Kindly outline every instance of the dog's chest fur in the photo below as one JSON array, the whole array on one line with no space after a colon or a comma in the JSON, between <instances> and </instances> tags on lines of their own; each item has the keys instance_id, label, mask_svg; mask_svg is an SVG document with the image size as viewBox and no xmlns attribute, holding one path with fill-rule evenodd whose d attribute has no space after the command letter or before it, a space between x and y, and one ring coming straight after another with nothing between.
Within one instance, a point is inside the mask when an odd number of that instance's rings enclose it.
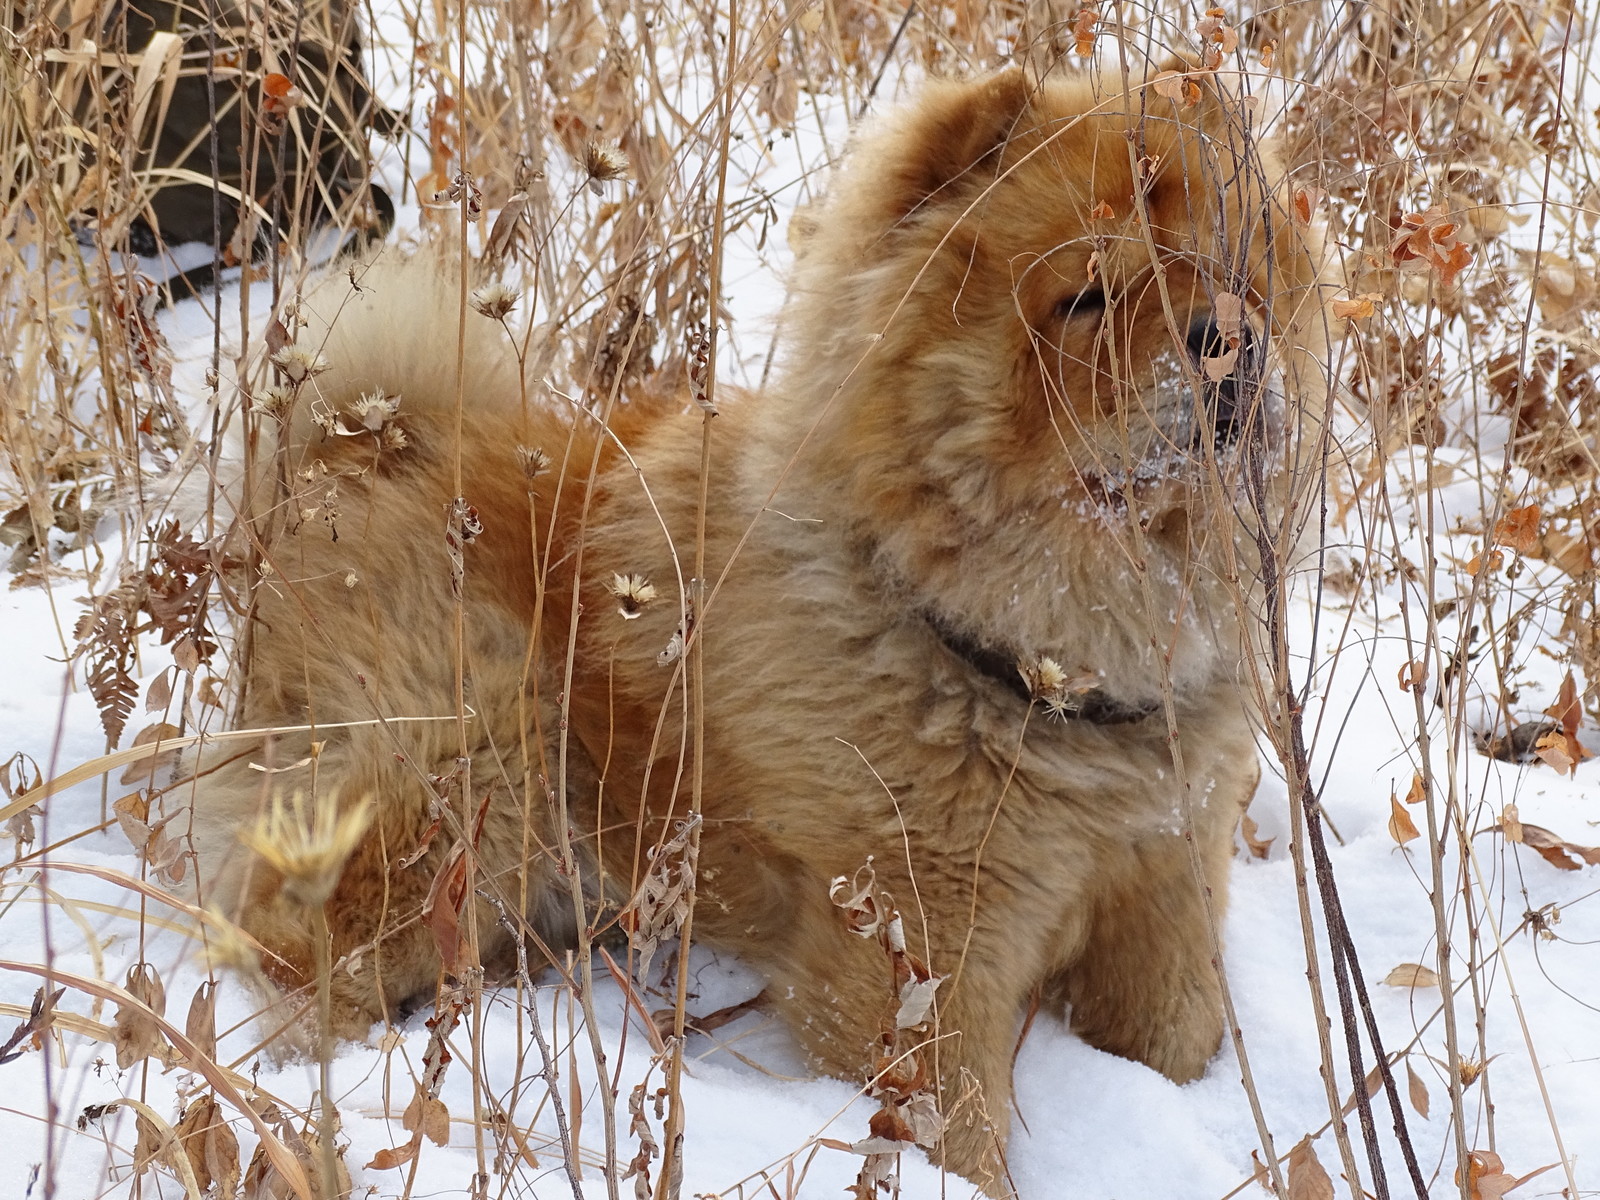
<instances>
[{"instance_id":1,"label":"dog's chest fur","mask_svg":"<svg viewBox=\"0 0 1600 1200\"><path fill-rule=\"evenodd\" d=\"M997 671L983 672L953 647L914 589L884 576L861 532L871 515L853 520L812 484L802 457L767 504L787 460L761 440L760 413L741 406L713 422L702 643L705 728L703 894L735 925L782 919L797 887L823 895L832 877L851 874L872 855L880 872L914 888L916 873L971 880L981 869L986 887L1010 892L1056 889L1048 909L1070 909L1108 861L1147 841L1180 837L1186 803L1237 819L1239 776L1253 773L1254 746L1231 682L1185 683L1174 697L1185 767L1180 780L1153 669L1131 686L1150 715L1106 721L1053 717L1024 701ZM577 668L575 725L586 732L592 757L613 764L606 791L619 810L600 821L632 822L650 763L650 817L681 817L688 806L689 709L681 664L659 660L683 622L674 581L692 576L701 436L698 419L670 416L633 450L662 514L629 501L619 484L591 527L585 561L586 597ZM623 619L601 588L614 574L646 574L662 595L636 619ZM1097 621L1129 621L1130 596L1119 612L1085 603L1061 641L1099 642L1124 660L1129 636L1082 638ZM1007 577L991 574L987 584L1009 596L1027 594ZM970 554L975 575L996 570L979 544ZM677 564L661 525L673 533Z\"/></svg>"}]
</instances>

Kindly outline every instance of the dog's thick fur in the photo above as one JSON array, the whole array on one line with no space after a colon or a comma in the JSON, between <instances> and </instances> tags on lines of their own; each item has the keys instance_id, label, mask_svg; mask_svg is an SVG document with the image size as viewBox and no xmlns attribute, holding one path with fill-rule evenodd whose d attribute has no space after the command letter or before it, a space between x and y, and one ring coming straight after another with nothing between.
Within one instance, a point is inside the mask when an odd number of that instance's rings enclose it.
<instances>
[{"instance_id":1,"label":"dog's thick fur","mask_svg":"<svg viewBox=\"0 0 1600 1200\"><path fill-rule=\"evenodd\" d=\"M861 142L816 218L797 267L785 371L767 395L723 398L710 430L702 595L689 625L703 656L703 827L694 936L757 965L776 1007L821 1070L863 1080L888 1002L882 949L848 931L828 888L868 860L904 914L909 948L939 974L937 1068L949 1122L940 1154L956 1170L1002 1192L1012 1056L1030 997L1061 1004L1085 1040L1185 1081L1218 1049L1223 1017L1203 892L1222 910L1235 825L1259 775L1241 684L1252 506L1239 482L1243 441L1281 456L1305 337L1295 315L1315 288L1311 256L1239 122L1243 110L1206 76L1188 107L1143 86L1098 92L1087 82L1031 82L1015 71L979 83L930 85L920 102ZM702 474L702 414L691 406L634 399L600 418L524 397L503 331L470 312L458 438L455 286L446 271L378 264L355 293L337 276L310 301L332 368L315 382L320 412L343 412L364 392L397 395L406 446L382 449L371 435L326 437L303 412L284 446L289 477L337 482L337 540L315 519L275 540L246 679L245 723L253 728L390 718L388 725L281 736L207 769L196 804L203 877L269 951L268 972L289 987L308 981L316 958L305 916L233 841L275 791L376 801L376 821L328 904L339 1028L355 1033L435 988L440 954L420 912L451 845L469 828L479 874L554 940L575 921L549 795L564 772L578 850L592 885L586 921L606 922L689 806L695 740L681 663L659 662L690 611ZM444 531L458 459L484 532L464 549L464 723L395 721L457 712L456 611ZM1052 716L1020 694L1020 671L1046 656L1088 682L1079 711ZM626 620L609 588L617 575L645 576L660 595ZM410 866L439 793L458 815ZM1245 343L1221 384L1203 381L1230 329ZM544 449L552 467L530 481L517 446ZM482 904L475 916L488 956L504 936ZM1220 293L1242 298L1243 332L1229 324Z\"/></svg>"}]
</instances>

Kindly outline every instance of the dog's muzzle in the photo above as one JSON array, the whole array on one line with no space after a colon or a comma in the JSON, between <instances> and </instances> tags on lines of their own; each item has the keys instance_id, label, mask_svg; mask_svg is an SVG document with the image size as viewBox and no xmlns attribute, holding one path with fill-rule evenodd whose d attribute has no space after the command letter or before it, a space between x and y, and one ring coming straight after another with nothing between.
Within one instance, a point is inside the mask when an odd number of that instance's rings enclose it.
<instances>
[{"instance_id":1,"label":"dog's muzzle","mask_svg":"<svg viewBox=\"0 0 1600 1200\"><path fill-rule=\"evenodd\" d=\"M1239 326L1237 346L1221 331L1212 313L1192 321L1187 337L1187 348L1200 379L1204 416L1195 432L1196 448L1202 448L1208 441L1217 451L1236 445L1260 418L1263 396L1263 361L1258 338L1247 322ZM1226 357L1231 350L1236 351L1226 374L1214 380L1207 370L1207 364Z\"/></svg>"}]
</instances>

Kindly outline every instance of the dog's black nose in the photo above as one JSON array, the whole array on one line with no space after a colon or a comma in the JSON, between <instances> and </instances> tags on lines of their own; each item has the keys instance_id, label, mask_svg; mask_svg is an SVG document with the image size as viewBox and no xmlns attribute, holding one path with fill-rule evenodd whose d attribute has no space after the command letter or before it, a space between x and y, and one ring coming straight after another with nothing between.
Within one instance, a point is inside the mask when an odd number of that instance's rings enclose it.
<instances>
[{"instance_id":1,"label":"dog's black nose","mask_svg":"<svg viewBox=\"0 0 1600 1200\"><path fill-rule=\"evenodd\" d=\"M1201 379L1206 416L1215 445L1220 449L1236 442L1252 420L1259 403L1259 356L1255 337L1248 323L1241 323L1233 338L1223 333L1212 313L1193 319L1187 335L1187 346ZM1226 373L1218 377L1219 360L1227 360L1232 351L1232 358L1225 366Z\"/></svg>"}]
</instances>

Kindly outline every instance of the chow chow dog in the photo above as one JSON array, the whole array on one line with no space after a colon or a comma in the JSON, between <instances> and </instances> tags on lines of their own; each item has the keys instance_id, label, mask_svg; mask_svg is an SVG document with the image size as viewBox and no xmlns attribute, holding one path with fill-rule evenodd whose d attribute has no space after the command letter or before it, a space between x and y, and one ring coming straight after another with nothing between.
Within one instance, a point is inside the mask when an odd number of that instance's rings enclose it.
<instances>
[{"instance_id":1,"label":"chow chow dog","mask_svg":"<svg viewBox=\"0 0 1600 1200\"><path fill-rule=\"evenodd\" d=\"M901 1101L921 1086L941 1113L935 1157L1002 1195L1013 1058L1026 1014L1044 1004L1091 1044L1185 1081L1201 1074L1224 1032L1215 943L1237 822L1259 776L1243 681L1252 642L1243 630L1259 530L1276 537L1278 477L1305 431L1300 378L1315 378L1316 265L1307 233L1248 128L1250 109L1212 74L1181 66L1132 85L1007 74L938 84L861 139L801 236L779 382L758 396L717 392L715 417L674 387L578 406L523 380L501 324L462 310L458 276L435 261L358 266L315 289L266 405L284 424L268 491L288 515L267 545L242 700L245 727L285 729L203 765L194 807L202 879L264 947L267 974L292 991L331 959L334 1026L352 1036L434 994L442 972L505 955L509 928L558 951L578 929L641 931L647 905L696 854L692 938L735 953L765 974L767 998L819 1070L862 1082L895 1075ZM314 888L292 852L313 812L347 816L346 837ZM308 905L325 913L331 942L320 946Z\"/></svg>"}]
</instances>

